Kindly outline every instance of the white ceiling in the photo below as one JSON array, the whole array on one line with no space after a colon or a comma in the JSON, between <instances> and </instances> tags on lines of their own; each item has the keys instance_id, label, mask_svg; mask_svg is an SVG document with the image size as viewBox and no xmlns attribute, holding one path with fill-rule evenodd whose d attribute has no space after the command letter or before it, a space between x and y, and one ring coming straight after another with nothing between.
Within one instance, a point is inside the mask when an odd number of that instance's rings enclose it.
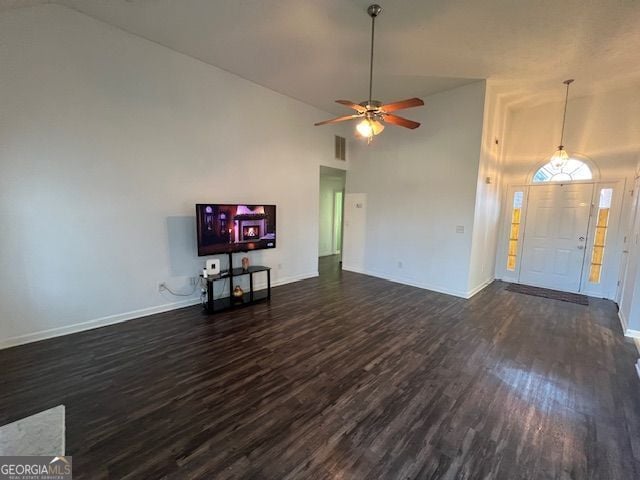
<instances>
[{"instance_id":1,"label":"white ceiling","mask_svg":"<svg viewBox=\"0 0 640 480\"><path fill-rule=\"evenodd\" d=\"M397 0L379 2L385 9L376 24L376 54L374 76L374 97L385 102L416 96L423 96L484 78L492 79L513 104L530 104L564 97L562 79L577 78L571 93L577 95L624 86L640 81L640 2L636 0L458 0ZM339 98L361 102L367 95L370 20L365 11L371 0L61 0L55 1L163 45L330 112L342 113L346 110L332 101ZM0 9L46 2L33 0L0 0Z\"/></svg>"}]
</instances>

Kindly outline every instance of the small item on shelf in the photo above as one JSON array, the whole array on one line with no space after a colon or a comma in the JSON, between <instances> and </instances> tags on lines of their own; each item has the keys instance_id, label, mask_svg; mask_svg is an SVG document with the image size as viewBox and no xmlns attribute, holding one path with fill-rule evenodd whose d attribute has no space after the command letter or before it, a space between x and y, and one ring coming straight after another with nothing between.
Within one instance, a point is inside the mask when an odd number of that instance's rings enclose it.
<instances>
[{"instance_id":1,"label":"small item on shelf","mask_svg":"<svg viewBox=\"0 0 640 480\"><path fill-rule=\"evenodd\" d=\"M242 299L244 292L242 288L238 285L234 288L233 293L233 297L237 300L242 300Z\"/></svg>"},{"instance_id":2,"label":"small item on shelf","mask_svg":"<svg viewBox=\"0 0 640 480\"><path fill-rule=\"evenodd\" d=\"M241 261L242 263L242 268L244 271L248 271L249 267L249 258L247 257L243 257Z\"/></svg>"}]
</instances>

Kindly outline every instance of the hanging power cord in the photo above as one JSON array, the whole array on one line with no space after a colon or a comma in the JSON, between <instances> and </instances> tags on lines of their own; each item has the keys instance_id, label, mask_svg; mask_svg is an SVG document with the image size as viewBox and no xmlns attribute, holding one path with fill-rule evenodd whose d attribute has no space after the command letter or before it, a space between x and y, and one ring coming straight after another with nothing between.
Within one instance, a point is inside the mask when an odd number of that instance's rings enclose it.
<instances>
[{"instance_id":1,"label":"hanging power cord","mask_svg":"<svg viewBox=\"0 0 640 480\"><path fill-rule=\"evenodd\" d=\"M162 283L160 286L160 291L166 291L170 293L171 295L185 297L192 296L196 291L199 286L200 286L198 281L194 282L192 291L188 293L174 292L166 283Z\"/></svg>"}]
</instances>

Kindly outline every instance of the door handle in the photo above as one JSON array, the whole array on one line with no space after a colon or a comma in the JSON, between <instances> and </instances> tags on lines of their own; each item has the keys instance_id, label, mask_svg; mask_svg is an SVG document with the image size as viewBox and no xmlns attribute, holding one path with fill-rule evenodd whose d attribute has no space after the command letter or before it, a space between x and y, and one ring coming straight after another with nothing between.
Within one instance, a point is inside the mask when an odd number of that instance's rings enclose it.
<instances>
[{"instance_id":1,"label":"door handle","mask_svg":"<svg viewBox=\"0 0 640 480\"><path fill-rule=\"evenodd\" d=\"M580 236L579 239L579 241L584 241L585 239L585 237L584 236Z\"/></svg>"}]
</instances>

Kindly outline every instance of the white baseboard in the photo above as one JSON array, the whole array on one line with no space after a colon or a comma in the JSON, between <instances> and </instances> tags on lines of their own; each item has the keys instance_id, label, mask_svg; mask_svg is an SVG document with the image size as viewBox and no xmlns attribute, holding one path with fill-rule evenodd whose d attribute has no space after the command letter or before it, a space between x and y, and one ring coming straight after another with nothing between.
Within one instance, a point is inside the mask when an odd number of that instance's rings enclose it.
<instances>
[{"instance_id":1,"label":"white baseboard","mask_svg":"<svg viewBox=\"0 0 640 480\"><path fill-rule=\"evenodd\" d=\"M628 323L624 315L620 309L618 311L618 315L625 337L632 338L639 354L640 354L640 330L630 329L627 327ZM640 358L635 365L635 367L639 377L640 377Z\"/></svg>"},{"instance_id":2,"label":"white baseboard","mask_svg":"<svg viewBox=\"0 0 640 480\"><path fill-rule=\"evenodd\" d=\"M343 263L342 266L342 270L363 274L367 274L362 267L358 266L351 265Z\"/></svg>"},{"instance_id":3,"label":"white baseboard","mask_svg":"<svg viewBox=\"0 0 640 480\"><path fill-rule=\"evenodd\" d=\"M149 307L103 317L86 321L31 333L0 340L0 349L3 349L56 337L93 329L115 324L134 319L196 305L200 303L200 297L196 298L190 298L157 306ZM293 276L280 278L276 281L272 282L272 287L286 284L318 276L318 271ZM255 289L266 288L266 281L262 287L257 283Z\"/></svg>"},{"instance_id":4,"label":"white baseboard","mask_svg":"<svg viewBox=\"0 0 640 480\"><path fill-rule=\"evenodd\" d=\"M152 307L145 308L119 314L111 315L87 321L26 334L0 340L0 349L3 349L15 346L47 339L79 332L93 329L155 314L165 312L198 304L201 300L198 298L190 298L188 299Z\"/></svg>"},{"instance_id":5,"label":"white baseboard","mask_svg":"<svg viewBox=\"0 0 640 480\"><path fill-rule=\"evenodd\" d=\"M491 277L489 278L488 278L484 281L474 288L468 291L467 294L466 299L470 298L475 295L495 281L495 277Z\"/></svg>"},{"instance_id":6,"label":"white baseboard","mask_svg":"<svg viewBox=\"0 0 640 480\"><path fill-rule=\"evenodd\" d=\"M621 309L619 307L618 312L618 317L622 327L623 332L626 332L628 323Z\"/></svg>"},{"instance_id":7,"label":"white baseboard","mask_svg":"<svg viewBox=\"0 0 640 480\"><path fill-rule=\"evenodd\" d=\"M309 272L310 273L301 274L293 276L285 277L274 280L272 274L272 281L271 286L274 287L300 281L311 278L318 277L319 273L317 272L319 271ZM265 278L262 278L254 283L254 290L267 289L266 275Z\"/></svg>"},{"instance_id":8,"label":"white baseboard","mask_svg":"<svg viewBox=\"0 0 640 480\"><path fill-rule=\"evenodd\" d=\"M304 280L307 279L317 277L319 276L319 272L317 270L315 271L306 273L293 276L285 277L276 280L272 282L272 287L278 286ZM266 289L266 282L264 285Z\"/></svg>"},{"instance_id":9,"label":"white baseboard","mask_svg":"<svg viewBox=\"0 0 640 480\"><path fill-rule=\"evenodd\" d=\"M471 297L486 287L494 280L493 278L489 280L469 291L461 291L414 280L410 278L398 276L392 276L386 273L373 270L368 270L359 266L345 265L344 263L342 269L356 273L372 276L393 282L424 289L440 293L451 295L462 298L467 299Z\"/></svg>"},{"instance_id":10,"label":"white baseboard","mask_svg":"<svg viewBox=\"0 0 640 480\"><path fill-rule=\"evenodd\" d=\"M624 336L631 338L638 339L640 340L640 331L638 330L637 330L626 328L624 331Z\"/></svg>"}]
</instances>

